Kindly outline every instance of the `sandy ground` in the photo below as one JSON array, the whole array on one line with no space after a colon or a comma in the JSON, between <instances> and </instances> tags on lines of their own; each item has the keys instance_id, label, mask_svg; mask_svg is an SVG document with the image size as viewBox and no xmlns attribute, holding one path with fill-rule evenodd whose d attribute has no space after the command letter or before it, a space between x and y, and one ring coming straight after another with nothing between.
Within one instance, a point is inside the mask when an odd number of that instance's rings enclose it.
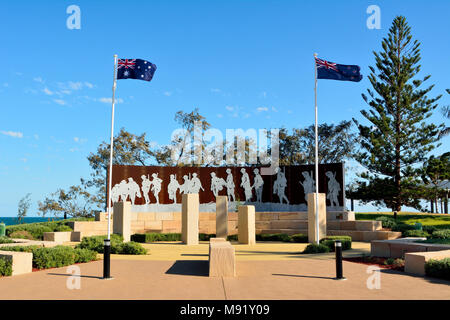
<instances>
[{"instance_id":1,"label":"sandy ground","mask_svg":"<svg viewBox=\"0 0 450 320\"><path fill-rule=\"evenodd\" d=\"M123 256L113 255L111 265L112 280L101 280L103 264L102 260L78 265L81 276L71 278L67 267L45 270L24 275L0 278L0 299L172 299L176 300L207 299L230 299L234 300L259 299L305 300L314 299L379 299L450 299L450 282L436 279L411 276L400 272L385 270L380 271L380 289L369 289L367 285L368 280L373 274L367 272L367 265L344 261L344 276L348 279L344 281L335 281L335 262L332 254L308 255L297 255L304 244L265 243L252 246L236 245L236 261L237 274L236 278L208 278L207 246L205 242L198 246L185 246L173 243L146 245L151 254L146 256ZM354 243L355 250L347 251L345 256L352 256L367 252L368 243ZM80 284L80 289L69 289L67 283L74 284L77 280Z\"/></svg>"}]
</instances>

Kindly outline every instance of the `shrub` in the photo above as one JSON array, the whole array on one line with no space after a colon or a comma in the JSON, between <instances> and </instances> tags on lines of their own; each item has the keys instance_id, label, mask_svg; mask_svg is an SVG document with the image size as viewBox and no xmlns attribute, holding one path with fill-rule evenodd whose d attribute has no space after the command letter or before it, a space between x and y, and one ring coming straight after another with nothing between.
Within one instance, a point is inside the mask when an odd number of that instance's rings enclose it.
<instances>
[{"instance_id":1,"label":"shrub","mask_svg":"<svg viewBox=\"0 0 450 320\"><path fill-rule=\"evenodd\" d=\"M308 243L308 236L303 234L295 234L290 236L290 242L301 243Z\"/></svg>"},{"instance_id":2,"label":"shrub","mask_svg":"<svg viewBox=\"0 0 450 320\"><path fill-rule=\"evenodd\" d=\"M432 238L435 239L450 239L450 229L444 229L442 230L437 230L432 233Z\"/></svg>"},{"instance_id":3,"label":"shrub","mask_svg":"<svg viewBox=\"0 0 450 320\"><path fill-rule=\"evenodd\" d=\"M123 243L123 238L121 235L113 234L111 236L111 253L116 254L146 254L147 252L145 248L137 242L133 242ZM77 249L88 249L100 253L104 253L104 239L106 239L106 236L93 236L91 237L84 237L79 245L76 246Z\"/></svg>"},{"instance_id":4,"label":"shrub","mask_svg":"<svg viewBox=\"0 0 450 320\"><path fill-rule=\"evenodd\" d=\"M428 276L450 280L450 258L446 258L442 260L435 260L431 259L425 263L425 272Z\"/></svg>"},{"instance_id":5,"label":"shrub","mask_svg":"<svg viewBox=\"0 0 450 320\"><path fill-rule=\"evenodd\" d=\"M384 216L382 216L375 219L377 221L382 221L382 227L385 228L392 228L396 226L397 225L396 221L392 218Z\"/></svg>"},{"instance_id":6,"label":"shrub","mask_svg":"<svg viewBox=\"0 0 450 320\"><path fill-rule=\"evenodd\" d=\"M238 236L237 234L235 235L231 235L227 236L227 241L238 241Z\"/></svg>"},{"instance_id":7,"label":"shrub","mask_svg":"<svg viewBox=\"0 0 450 320\"><path fill-rule=\"evenodd\" d=\"M282 233L278 234L257 234L256 236L256 240L259 241L277 241L290 242L291 240L288 234L285 234Z\"/></svg>"},{"instance_id":8,"label":"shrub","mask_svg":"<svg viewBox=\"0 0 450 320\"><path fill-rule=\"evenodd\" d=\"M321 244L309 244L304 250L302 253L303 254L308 254L321 253L325 253L330 252L330 250L328 246Z\"/></svg>"},{"instance_id":9,"label":"shrub","mask_svg":"<svg viewBox=\"0 0 450 320\"><path fill-rule=\"evenodd\" d=\"M91 250L85 249L76 248L75 250L74 248L74 259L75 263L82 263L91 261L96 260L97 256L97 252Z\"/></svg>"},{"instance_id":10,"label":"shrub","mask_svg":"<svg viewBox=\"0 0 450 320\"><path fill-rule=\"evenodd\" d=\"M9 238L4 236L0 236L0 244L14 243L14 241L13 240Z\"/></svg>"},{"instance_id":11,"label":"shrub","mask_svg":"<svg viewBox=\"0 0 450 320\"><path fill-rule=\"evenodd\" d=\"M54 232L66 232L73 231L72 228L67 225L59 224L61 225L57 225L54 229Z\"/></svg>"},{"instance_id":12,"label":"shrub","mask_svg":"<svg viewBox=\"0 0 450 320\"><path fill-rule=\"evenodd\" d=\"M18 230L20 231L15 231L9 234L9 236L10 238L23 239L33 240L34 239L33 235L28 232L29 231L23 230Z\"/></svg>"},{"instance_id":13,"label":"shrub","mask_svg":"<svg viewBox=\"0 0 450 320\"><path fill-rule=\"evenodd\" d=\"M215 238L216 236L215 234L211 234L199 233L199 241L209 241L211 237L212 238Z\"/></svg>"},{"instance_id":14,"label":"shrub","mask_svg":"<svg viewBox=\"0 0 450 320\"><path fill-rule=\"evenodd\" d=\"M8 251L29 252L33 253L33 268L43 269L66 266L76 263L92 261L96 259L97 253L91 250L83 249L75 249L69 246L56 246L51 248L47 248L38 246L16 246L12 247L6 247L1 249Z\"/></svg>"},{"instance_id":15,"label":"shrub","mask_svg":"<svg viewBox=\"0 0 450 320\"><path fill-rule=\"evenodd\" d=\"M414 226L412 225L402 223L398 223L395 227L392 228L392 231L402 232L402 236L405 237L406 232L412 230L416 230Z\"/></svg>"},{"instance_id":16,"label":"shrub","mask_svg":"<svg viewBox=\"0 0 450 320\"><path fill-rule=\"evenodd\" d=\"M395 260L394 258L389 258L384 261L384 265L390 265L394 264Z\"/></svg>"},{"instance_id":17,"label":"shrub","mask_svg":"<svg viewBox=\"0 0 450 320\"><path fill-rule=\"evenodd\" d=\"M406 237L428 237L431 235L427 232L422 230L406 230L403 235Z\"/></svg>"},{"instance_id":18,"label":"shrub","mask_svg":"<svg viewBox=\"0 0 450 320\"><path fill-rule=\"evenodd\" d=\"M139 255L143 255L147 254L147 250L138 243L134 242L128 242L124 243L121 243L117 248L118 252L116 253L120 254Z\"/></svg>"},{"instance_id":19,"label":"shrub","mask_svg":"<svg viewBox=\"0 0 450 320\"><path fill-rule=\"evenodd\" d=\"M9 259L4 258L0 258L0 276L11 276L12 274L12 261Z\"/></svg>"},{"instance_id":20,"label":"shrub","mask_svg":"<svg viewBox=\"0 0 450 320\"><path fill-rule=\"evenodd\" d=\"M352 239L350 236L328 236L325 238L320 240L320 243L326 246L333 252L335 251L335 240L341 240L342 244L342 250L349 250L351 249Z\"/></svg>"},{"instance_id":21,"label":"shrub","mask_svg":"<svg viewBox=\"0 0 450 320\"><path fill-rule=\"evenodd\" d=\"M431 235L434 231L438 230L435 226L429 225L423 225L422 228L422 230L427 232Z\"/></svg>"},{"instance_id":22,"label":"shrub","mask_svg":"<svg viewBox=\"0 0 450 320\"><path fill-rule=\"evenodd\" d=\"M108 237L105 235L103 236L98 236L84 237L81 242L81 243L76 246L76 248L87 249L95 251L99 253L103 253L104 251L104 240ZM115 234L111 234L111 251L113 251L113 248L117 246L121 243L123 242L123 237L120 235Z\"/></svg>"},{"instance_id":23,"label":"shrub","mask_svg":"<svg viewBox=\"0 0 450 320\"><path fill-rule=\"evenodd\" d=\"M131 236L131 241L142 243L149 243L159 241L181 241L181 234L179 233L169 233L163 234L157 233L146 233L144 234L135 234Z\"/></svg>"},{"instance_id":24,"label":"shrub","mask_svg":"<svg viewBox=\"0 0 450 320\"><path fill-rule=\"evenodd\" d=\"M6 231L6 233L9 237L11 233L18 231L27 231L34 238L32 239L42 240L43 238L43 233L46 232L53 232L53 229L48 226L39 224L21 224L23 225L19 225L7 226Z\"/></svg>"}]
</instances>

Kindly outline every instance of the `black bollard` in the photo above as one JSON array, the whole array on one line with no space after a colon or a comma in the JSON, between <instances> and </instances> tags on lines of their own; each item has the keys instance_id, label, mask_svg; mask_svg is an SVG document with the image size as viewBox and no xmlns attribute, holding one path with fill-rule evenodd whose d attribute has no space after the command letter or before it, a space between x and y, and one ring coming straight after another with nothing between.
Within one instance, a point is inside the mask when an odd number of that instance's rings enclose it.
<instances>
[{"instance_id":1,"label":"black bollard","mask_svg":"<svg viewBox=\"0 0 450 320\"><path fill-rule=\"evenodd\" d=\"M335 280L346 280L346 279L343 275L342 256L342 243L340 240L336 240L335 242L336 262L336 276Z\"/></svg>"},{"instance_id":2,"label":"black bollard","mask_svg":"<svg viewBox=\"0 0 450 320\"><path fill-rule=\"evenodd\" d=\"M103 279L111 279L110 272L110 258L111 248L110 239L105 239L104 242L104 254L103 261L104 259L103 270Z\"/></svg>"}]
</instances>

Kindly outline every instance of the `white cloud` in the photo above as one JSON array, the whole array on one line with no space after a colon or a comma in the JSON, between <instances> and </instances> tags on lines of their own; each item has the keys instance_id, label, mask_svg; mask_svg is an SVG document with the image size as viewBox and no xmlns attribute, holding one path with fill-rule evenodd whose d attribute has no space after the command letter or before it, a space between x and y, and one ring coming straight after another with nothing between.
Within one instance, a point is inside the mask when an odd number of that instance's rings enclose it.
<instances>
[{"instance_id":1,"label":"white cloud","mask_svg":"<svg viewBox=\"0 0 450 320\"><path fill-rule=\"evenodd\" d=\"M225 108L227 109L225 110L232 111L234 110L234 107L232 106L226 106Z\"/></svg>"},{"instance_id":2,"label":"white cloud","mask_svg":"<svg viewBox=\"0 0 450 320\"><path fill-rule=\"evenodd\" d=\"M217 114L218 119L219 118L223 118L223 115L221 114Z\"/></svg>"},{"instance_id":3,"label":"white cloud","mask_svg":"<svg viewBox=\"0 0 450 320\"><path fill-rule=\"evenodd\" d=\"M91 89L95 86L94 85L88 82L84 82L84 85L89 88Z\"/></svg>"},{"instance_id":4,"label":"white cloud","mask_svg":"<svg viewBox=\"0 0 450 320\"><path fill-rule=\"evenodd\" d=\"M74 141L77 142L79 142L80 139L78 137L74 137Z\"/></svg>"},{"instance_id":5,"label":"white cloud","mask_svg":"<svg viewBox=\"0 0 450 320\"><path fill-rule=\"evenodd\" d=\"M44 80L40 77L36 77L34 78L33 79L33 80L40 83L44 83Z\"/></svg>"},{"instance_id":6,"label":"white cloud","mask_svg":"<svg viewBox=\"0 0 450 320\"><path fill-rule=\"evenodd\" d=\"M66 105L66 102L64 100L60 99L53 99L54 102L60 105Z\"/></svg>"},{"instance_id":7,"label":"white cloud","mask_svg":"<svg viewBox=\"0 0 450 320\"><path fill-rule=\"evenodd\" d=\"M83 86L84 85L80 82L75 82L69 81L68 84L69 88L73 90L80 90Z\"/></svg>"},{"instance_id":8,"label":"white cloud","mask_svg":"<svg viewBox=\"0 0 450 320\"><path fill-rule=\"evenodd\" d=\"M172 92L166 91L163 93L165 96L171 96L172 94Z\"/></svg>"},{"instance_id":9,"label":"white cloud","mask_svg":"<svg viewBox=\"0 0 450 320\"><path fill-rule=\"evenodd\" d=\"M214 88L210 89L211 92L216 93L220 93L221 91L221 90L217 88Z\"/></svg>"},{"instance_id":10,"label":"white cloud","mask_svg":"<svg viewBox=\"0 0 450 320\"><path fill-rule=\"evenodd\" d=\"M39 135L35 134L34 135L35 140L39 140Z\"/></svg>"},{"instance_id":11,"label":"white cloud","mask_svg":"<svg viewBox=\"0 0 450 320\"><path fill-rule=\"evenodd\" d=\"M3 83L3 87L9 87L9 84L7 83Z\"/></svg>"},{"instance_id":12,"label":"white cloud","mask_svg":"<svg viewBox=\"0 0 450 320\"><path fill-rule=\"evenodd\" d=\"M21 132L5 131L0 131L1 134L9 136L16 138L23 138L23 133Z\"/></svg>"},{"instance_id":13,"label":"white cloud","mask_svg":"<svg viewBox=\"0 0 450 320\"><path fill-rule=\"evenodd\" d=\"M272 105L271 110L274 112L278 112L278 110L273 106Z\"/></svg>"},{"instance_id":14,"label":"white cloud","mask_svg":"<svg viewBox=\"0 0 450 320\"><path fill-rule=\"evenodd\" d=\"M46 87L42 90L46 95L53 95L54 93L54 92L50 90Z\"/></svg>"},{"instance_id":15,"label":"white cloud","mask_svg":"<svg viewBox=\"0 0 450 320\"><path fill-rule=\"evenodd\" d=\"M112 98L109 98L103 97L96 100L103 103L112 103ZM115 103L122 103L124 102L122 98L116 98L115 101Z\"/></svg>"},{"instance_id":16,"label":"white cloud","mask_svg":"<svg viewBox=\"0 0 450 320\"><path fill-rule=\"evenodd\" d=\"M28 159L26 158L21 158L20 160L24 162L25 163L26 163Z\"/></svg>"},{"instance_id":17,"label":"white cloud","mask_svg":"<svg viewBox=\"0 0 450 320\"><path fill-rule=\"evenodd\" d=\"M268 108L266 107L258 107L257 109L257 113L258 112L268 111Z\"/></svg>"}]
</instances>

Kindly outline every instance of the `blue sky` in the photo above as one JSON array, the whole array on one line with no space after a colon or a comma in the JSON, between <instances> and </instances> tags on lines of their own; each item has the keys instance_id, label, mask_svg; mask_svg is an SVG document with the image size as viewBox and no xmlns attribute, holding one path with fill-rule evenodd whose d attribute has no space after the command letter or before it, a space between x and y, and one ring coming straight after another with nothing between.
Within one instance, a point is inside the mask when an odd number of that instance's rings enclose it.
<instances>
[{"instance_id":1,"label":"blue sky","mask_svg":"<svg viewBox=\"0 0 450 320\"><path fill-rule=\"evenodd\" d=\"M36 211L36 202L59 187L66 188L91 172L86 158L103 141L109 139L113 61L113 53L123 58L141 58L155 63L158 68L152 81L118 80L115 132L122 127L134 133L146 132L150 141L162 145L168 143L172 132L177 126L173 118L177 110L192 111L196 106L212 125L224 132L226 128L304 127L314 122L313 52L317 52L321 58L343 64L359 64L365 78L359 83L319 80L318 95L319 121L331 123L353 118L361 119L360 110L367 107L360 96L369 86L367 79L368 67L374 64L373 50L379 51L381 42L396 15L405 15L414 35L422 44L422 75L431 74L430 83L434 83L433 96L443 93L450 85L448 78L450 72L449 1L316 1L228 1L29 1L1 2L0 10L2 48L0 56L4 62L0 79L0 216L16 216L18 201L27 193L32 193L32 216ZM73 3L81 8L81 30L68 30L66 8ZM366 9L373 3L381 8L381 30L368 30ZM450 150L448 137L435 154ZM430 121L442 123L442 115L436 111ZM450 105L450 96L446 95L440 100L441 105ZM372 210L369 206L356 209Z\"/></svg>"}]
</instances>

